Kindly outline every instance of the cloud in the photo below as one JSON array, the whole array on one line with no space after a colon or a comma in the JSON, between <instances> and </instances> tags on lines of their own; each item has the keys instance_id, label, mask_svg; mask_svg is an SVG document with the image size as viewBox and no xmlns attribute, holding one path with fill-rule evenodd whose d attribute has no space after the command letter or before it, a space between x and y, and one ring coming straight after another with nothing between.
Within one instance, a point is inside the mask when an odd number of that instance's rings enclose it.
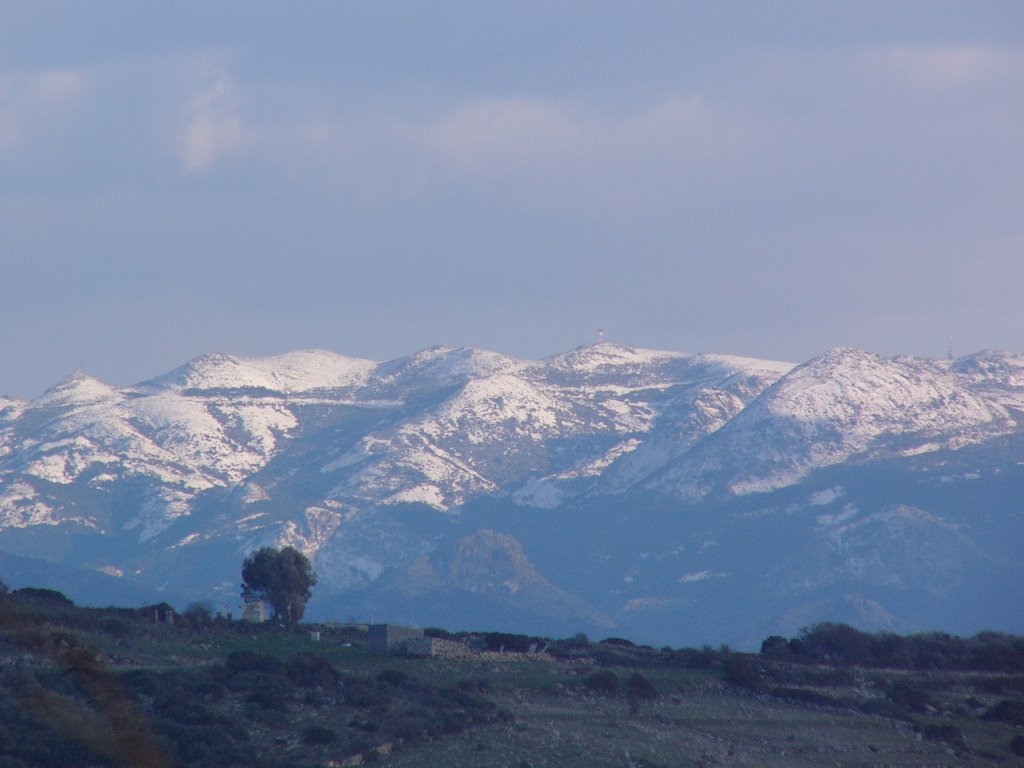
<instances>
[{"instance_id":1,"label":"cloud","mask_svg":"<svg viewBox=\"0 0 1024 768\"><path fill-rule=\"evenodd\" d=\"M514 99L482 101L462 105L421 129L425 147L443 167L454 173L480 177L547 177L583 173L598 167L617 173L628 166L671 157L684 164L696 159L698 146L708 142L708 131L717 117L707 103L696 97L670 96L649 106L632 111L617 112L589 109L568 101Z\"/></svg>"},{"instance_id":2,"label":"cloud","mask_svg":"<svg viewBox=\"0 0 1024 768\"><path fill-rule=\"evenodd\" d=\"M954 88L975 84L1009 75L1019 77L1024 74L1024 53L1016 50L987 46L895 46L866 52L861 61L865 71L908 85L944 88Z\"/></svg>"},{"instance_id":3,"label":"cloud","mask_svg":"<svg viewBox=\"0 0 1024 768\"><path fill-rule=\"evenodd\" d=\"M450 194L486 195L504 203L602 215L665 217L685 213L704 222L709 212L723 219L737 215L814 219L824 214L843 217L901 206L914 212L950 202L939 197L995 179L1004 194L1019 188L995 156L1009 153L1020 141L1006 133L1022 110L1008 98L1014 81L1024 73L1024 52L1010 47L905 46L784 52L763 49L732 61L727 70L690 78L642 101L593 93L585 97L500 97L438 101L346 103L321 90L287 96L247 82L247 121L240 118L238 90L230 77L215 73L189 101L182 133L182 163L189 173L207 172L228 156L245 152L250 165L265 174L314 183L378 206Z\"/></svg>"},{"instance_id":4,"label":"cloud","mask_svg":"<svg viewBox=\"0 0 1024 768\"><path fill-rule=\"evenodd\" d=\"M671 95L653 103L630 109L611 109L564 99L483 99L440 106L413 119L396 114L358 115L260 129L260 155L295 172L329 176L337 183L370 201L384 202L428 196L469 184L502 195L525 196L536 204L609 207L630 203L641 191L677 187L680 175L705 176L735 167L742 154L736 152L737 131L701 96Z\"/></svg>"},{"instance_id":5,"label":"cloud","mask_svg":"<svg viewBox=\"0 0 1024 768\"><path fill-rule=\"evenodd\" d=\"M32 138L54 125L65 125L69 114L80 100L89 85L89 79L83 72L72 70L52 70L40 72L0 74L0 155L11 155L32 142Z\"/></svg>"},{"instance_id":6,"label":"cloud","mask_svg":"<svg viewBox=\"0 0 1024 768\"><path fill-rule=\"evenodd\" d=\"M181 139L181 158L186 171L193 174L205 172L226 156L245 150L253 144L253 137L243 124L239 114L239 101L234 84L225 74L219 74L193 97L184 111L184 123Z\"/></svg>"}]
</instances>

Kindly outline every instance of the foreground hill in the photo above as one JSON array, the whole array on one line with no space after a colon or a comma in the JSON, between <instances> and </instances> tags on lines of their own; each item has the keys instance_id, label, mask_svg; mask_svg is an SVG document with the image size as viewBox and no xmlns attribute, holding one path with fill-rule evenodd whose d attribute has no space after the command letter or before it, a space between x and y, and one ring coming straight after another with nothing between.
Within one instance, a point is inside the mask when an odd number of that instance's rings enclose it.
<instances>
[{"instance_id":1,"label":"foreground hill","mask_svg":"<svg viewBox=\"0 0 1024 768\"><path fill-rule=\"evenodd\" d=\"M443 659L374 655L366 649L366 626L308 625L291 630L211 618L202 606L194 606L172 624L154 622L167 607L78 609L57 592L28 588L0 597L0 763L7 768L48 768L65 765L174 767L233 766L252 768L378 765L474 768L488 766L776 766L789 767L901 765L989 766L1018 764L1024 751L1024 639L992 633L975 637L867 635L841 625L822 625L793 639L767 638L759 654L740 654L727 649L649 648L616 637L594 643L579 635L563 640L496 633L445 633Z\"/></svg>"},{"instance_id":2,"label":"foreground hill","mask_svg":"<svg viewBox=\"0 0 1024 768\"><path fill-rule=\"evenodd\" d=\"M311 558L321 579L309 611L316 617L377 616L435 625L456 622L548 633L621 631L656 642L714 637L747 647L769 632L790 632L821 619L841 619L874 629L1023 630L1024 578L1017 555L1024 538L1024 356L985 351L953 361L882 357L855 349L836 349L799 365L719 355L694 355L600 343L536 362L478 349L435 347L384 364L313 350L262 359L208 354L157 378L129 387L111 387L79 371L30 402L0 400L0 551L13 556L5 579L26 584L45 562L79 600L108 599L112 583L176 602L211 598L223 611L237 610L237 577L244 554L261 545L295 545Z\"/></svg>"}]
</instances>

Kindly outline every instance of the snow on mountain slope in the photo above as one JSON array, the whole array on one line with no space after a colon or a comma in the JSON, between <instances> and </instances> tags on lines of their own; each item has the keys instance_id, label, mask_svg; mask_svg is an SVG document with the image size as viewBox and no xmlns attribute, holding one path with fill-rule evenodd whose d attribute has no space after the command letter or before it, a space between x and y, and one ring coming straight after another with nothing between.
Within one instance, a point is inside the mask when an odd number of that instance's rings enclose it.
<instances>
[{"instance_id":1,"label":"snow on mountain slope","mask_svg":"<svg viewBox=\"0 0 1024 768\"><path fill-rule=\"evenodd\" d=\"M983 351L957 359L950 364L949 369L966 381L969 388L1007 407L1024 410L1024 355L992 350Z\"/></svg>"},{"instance_id":2,"label":"snow on mountain slope","mask_svg":"<svg viewBox=\"0 0 1024 768\"><path fill-rule=\"evenodd\" d=\"M421 410L395 423L386 423L364 435L355 446L328 461L320 470L339 478L328 495L335 500L391 503L417 501L444 511L477 496L524 483L516 498L523 503L539 504L538 478L548 478L557 485L576 476L596 477L619 456L638 447L665 411L679 406L693 412L692 403L684 404L677 390L681 387L696 391L702 386L723 385L743 394L743 399L732 396L729 415L791 366L722 356L692 356L601 343L541 362L523 361L479 350L436 347L380 367L369 386L372 392L412 397L414 382L419 391L438 391L439 401L423 401ZM713 419L706 413L698 434L705 435ZM705 392L705 398L693 397L702 405L714 398ZM556 492L560 499L567 492L563 487Z\"/></svg>"},{"instance_id":3,"label":"snow on mountain slope","mask_svg":"<svg viewBox=\"0 0 1024 768\"><path fill-rule=\"evenodd\" d=\"M621 415L612 431L628 437L595 456L581 456L572 466L543 477L532 477L513 494L518 503L550 508L579 493L621 493L678 458L703 438L722 427L767 387L791 369L793 364L721 355L683 355L637 350L634 355L617 348L612 355L599 348L592 356L582 349L561 358L556 365L561 380L572 383L572 371L566 362L572 360L580 364L579 378L594 382L594 370L601 371L603 384L577 385L573 391L588 397L610 412ZM620 361L626 368L623 377L612 376L612 361ZM612 382L633 381L634 388Z\"/></svg>"},{"instance_id":4,"label":"snow on mountain slope","mask_svg":"<svg viewBox=\"0 0 1024 768\"><path fill-rule=\"evenodd\" d=\"M144 384L116 389L78 372L31 402L0 401L0 530L69 523L108 535L186 550L195 542L215 540L233 546L291 540L331 561L333 584L374 578L405 550L421 554L432 545L401 522L408 502L451 512L474 498L508 495L518 504L550 508L576 497L594 498L649 487L693 498L716 486L738 494L787 485L816 468L854 458L954 448L1017 429L1015 419L997 400L1013 396L1019 360L989 352L956 362L887 359L854 350L837 350L801 366L722 355L691 355L600 343L536 362L478 349L435 347L381 364L313 350L260 359L209 354ZM377 540L381 560L356 550ZM374 527L387 515L394 516L386 537Z\"/></svg>"},{"instance_id":5,"label":"snow on mountain slope","mask_svg":"<svg viewBox=\"0 0 1024 768\"><path fill-rule=\"evenodd\" d=\"M448 386L464 383L470 380L503 373L514 374L537 367L537 363L485 350L469 347L454 348L442 346L433 346L409 356L382 363L374 372L374 387L382 390Z\"/></svg>"},{"instance_id":6,"label":"snow on mountain slope","mask_svg":"<svg viewBox=\"0 0 1024 768\"><path fill-rule=\"evenodd\" d=\"M0 462L11 451L12 435L11 430L3 429L6 425L13 422L20 416L24 409L25 405L24 401L17 400L0 395Z\"/></svg>"},{"instance_id":7,"label":"snow on mountain slope","mask_svg":"<svg viewBox=\"0 0 1024 768\"><path fill-rule=\"evenodd\" d=\"M287 392L305 393L362 385L376 364L313 350L261 359L213 355L200 358L170 374L133 387L117 390L79 371L23 407L0 433L0 525L58 524L63 518L59 486L82 485L95 492L109 492L131 481L144 487L132 510L123 510L115 524L149 538L165 528L173 518L190 513L192 497L203 491L238 483L264 466L299 425ZM103 529L111 522L76 513L75 519Z\"/></svg>"},{"instance_id":8,"label":"snow on mountain slope","mask_svg":"<svg viewBox=\"0 0 1024 768\"><path fill-rule=\"evenodd\" d=\"M767 491L795 483L814 470L850 459L921 453L943 449L955 449L1016 430L1017 424L1003 406L966 388L960 380L931 361L912 358L888 359L855 349L835 349L794 369L690 454L650 482L651 486L693 498L701 497L714 486L723 484L733 495Z\"/></svg>"},{"instance_id":9,"label":"snow on mountain slope","mask_svg":"<svg viewBox=\"0 0 1024 768\"><path fill-rule=\"evenodd\" d=\"M548 463L546 442L578 433L587 428L590 420L582 417L573 405L545 386L503 372L467 381L449 397L397 425L377 430L363 437L356 447L322 467L324 472L349 471L350 476L331 490L331 498L381 499L382 503L421 502L445 511L474 496L493 492L525 472Z\"/></svg>"},{"instance_id":10,"label":"snow on mountain slope","mask_svg":"<svg viewBox=\"0 0 1024 768\"><path fill-rule=\"evenodd\" d=\"M579 347L569 352L548 358L545 362L548 368L588 382L604 380L622 383L631 378L630 385L649 376L656 378L664 367L678 361L687 361L691 356L684 353L637 348L614 343L603 342L595 345Z\"/></svg>"},{"instance_id":11,"label":"snow on mountain slope","mask_svg":"<svg viewBox=\"0 0 1024 768\"><path fill-rule=\"evenodd\" d=\"M202 356L164 375L139 386L159 389L190 390L243 389L262 389L284 394L363 386L379 364L374 361L348 357L321 350L303 350L275 356L259 358L244 357L215 353Z\"/></svg>"}]
</instances>

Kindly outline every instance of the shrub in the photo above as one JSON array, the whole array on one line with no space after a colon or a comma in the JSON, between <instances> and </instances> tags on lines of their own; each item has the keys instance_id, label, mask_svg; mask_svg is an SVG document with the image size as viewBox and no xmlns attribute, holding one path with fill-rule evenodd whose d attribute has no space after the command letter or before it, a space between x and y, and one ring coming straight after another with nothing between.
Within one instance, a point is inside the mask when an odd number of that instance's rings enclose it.
<instances>
[{"instance_id":1,"label":"shrub","mask_svg":"<svg viewBox=\"0 0 1024 768\"><path fill-rule=\"evenodd\" d=\"M925 725L922 731L925 737L931 739L944 742L958 750L967 750L967 744L960 729L953 725L949 724L942 724L938 725Z\"/></svg>"},{"instance_id":2,"label":"shrub","mask_svg":"<svg viewBox=\"0 0 1024 768\"><path fill-rule=\"evenodd\" d=\"M457 685L458 689L463 691L484 693L490 690L490 682L485 678L479 678L475 680L471 679L465 679L458 681Z\"/></svg>"},{"instance_id":3,"label":"shrub","mask_svg":"<svg viewBox=\"0 0 1024 768\"><path fill-rule=\"evenodd\" d=\"M1009 748L1012 754L1024 757L1024 735L1016 735L1010 741Z\"/></svg>"},{"instance_id":4,"label":"shrub","mask_svg":"<svg viewBox=\"0 0 1024 768\"><path fill-rule=\"evenodd\" d=\"M803 630L802 635L803 647L805 651L814 657L826 661L836 661L844 663L868 663L872 661L872 636L844 624L835 624L826 622L817 625L810 630Z\"/></svg>"},{"instance_id":5,"label":"shrub","mask_svg":"<svg viewBox=\"0 0 1024 768\"><path fill-rule=\"evenodd\" d=\"M320 687L326 689L336 687L341 674L324 657L309 653L300 653L289 659L285 666L285 671L289 679L296 685L303 688L313 688Z\"/></svg>"},{"instance_id":6,"label":"shrub","mask_svg":"<svg viewBox=\"0 0 1024 768\"><path fill-rule=\"evenodd\" d=\"M309 745L326 745L334 743L338 737L337 733L333 730L324 726L312 725L303 730L303 742Z\"/></svg>"},{"instance_id":7,"label":"shrub","mask_svg":"<svg viewBox=\"0 0 1024 768\"><path fill-rule=\"evenodd\" d=\"M179 688L175 687L158 694L153 703L153 711L162 717L179 723L191 725L203 725L218 721L218 717L208 708L198 701L194 695Z\"/></svg>"},{"instance_id":8,"label":"shrub","mask_svg":"<svg viewBox=\"0 0 1024 768\"><path fill-rule=\"evenodd\" d=\"M733 685L752 690L759 690L762 686L762 675L760 666L754 659L744 654L730 654L725 663L725 673L727 681Z\"/></svg>"},{"instance_id":9,"label":"shrub","mask_svg":"<svg viewBox=\"0 0 1024 768\"><path fill-rule=\"evenodd\" d=\"M17 589L10 593L12 597L21 600L44 606L59 607L74 607L74 603L61 592L51 589L28 587Z\"/></svg>"},{"instance_id":10,"label":"shrub","mask_svg":"<svg viewBox=\"0 0 1024 768\"><path fill-rule=\"evenodd\" d=\"M781 687L772 689L770 693L772 697L805 704L816 706L836 707L842 704L831 697L809 689L797 688Z\"/></svg>"},{"instance_id":11,"label":"shrub","mask_svg":"<svg viewBox=\"0 0 1024 768\"><path fill-rule=\"evenodd\" d=\"M888 699L901 708L914 713L923 713L933 704L927 693L906 680L899 680L890 687L887 693Z\"/></svg>"},{"instance_id":12,"label":"shrub","mask_svg":"<svg viewBox=\"0 0 1024 768\"><path fill-rule=\"evenodd\" d=\"M255 764L255 754L251 747L239 743L240 739L234 731L224 728L205 725L188 725L166 720L156 722L157 729L176 749L181 762L188 765L209 766L249 765Z\"/></svg>"},{"instance_id":13,"label":"shrub","mask_svg":"<svg viewBox=\"0 0 1024 768\"><path fill-rule=\"evenodd\" d=\"M714 665L718 658L718 652L713 649L710 646L706 645L699 650L687 650L677 652L680 654L686 654L687 658L686 663L687 667L693 669L707 669Z\"/></svg>"},{"instance_id":14,"label":"shrub","mask_svg":"<svg viewBox=\"0 0 1024 768\"><path fill-rule=\"evenodd\" d=\"M257 690L251 691L246 697L246 702L256 706L263 710L280 712L287 711L287 703L286 698L280 690L262 688Z\"/></svg>"},{"instance_id":15,"label":"shrub","mask_svg":"<svg viewBox=\"0 0 1024 768\"><path fill-rule=\"evenodd\" d=\"M657 696L657 692L652 683L644 676L638 673L635 673L626 680L626 691L630 712L635 715L639 712L641 704L645 701L654 700Z\"/></svg>"},{"instance_id":16,"label":"shrub","mask_svg":"<svg viewBox=\"0 0 1024 768\"><path fill-rule=\"evenodd\" d=\"M657 698L657 690L647 677L639 673L634 673L626 680L626 691L629 697L640 700L652 700Z\"/></svg>"},{"instance_id":17,"label":"shrub","mask_svg":"<svg viewBox=\"0 0 1024 768\"><path fill-rule=\"evenodd\" d=\"M381 671L376 678L378 682L395 686L399 686L409 681L410 677L407 673L397 670L388 668Z\"/></svg>"},{"instance_id":18,"label":"shrub","mask_svg":"<svg viewBox=\"0 0 1024 768\"><path fill-rule=\"evenodd\" d=\"M584 683L587 688L597 693L611 694L617 690L619 685L619 680L617 675L610 670L601 670L593 673L584 679Z\"/></svg>"},{"instance_id":19,"label":"shrub","mask_svg":"<svg viewBox=\"0 0 1024 768\"><path fill-rule=\"evenodd\" d=\"M277 659L248 650L241 650L230 653L225 660L225 665L228 671L233 675L245 672L262 672L270 674L280 674L285 666Z\"/></svg>"},{"instance_id":20,"label":"shrub","mask_svg":"<svg viewBox=\"0 0 1024 768\"><path fill-rule=\"evenodd\" d=\"M782 636L774 635L767 638L762 642L760 650L761 655L769 656L775 658L789 658L792 654L787 640Z\"/></svg>"},{"instance_id":21,"label":"shrub","mask_svg":"<svg viewBox=\"0 0 1024 768\"><path fill-rule=\"evenodd\" d=\"M351 707L368 708L381 701L382 697L378 696L372 681L368 678L352 677L345 676L343 680L343 696L345 704Z\"/></svg>"},{"instance_id":22,"label":"shrub","mask_svg":"<svg viewBox=\"0 0 1024 768\"><path fill-rule=\"evenodd\" d=\"M584 632L579 632L563 641L568 648L579 649L587 648L591 645L588 637Z\"/></svg>"},{"instance_id":23,"label":"shrub","mask_svg":"<svg viewBox=\"0 0 1024 768\"><path fill-rule=\"evenodd\" d=\"M635 644L627 639L616 637L609 637L600 641L600 644L631 648L635 647Z\"/></svg>"},{"instance_id":24,"label":"shrub","mask_svg":"<svg viewBox=\"0 0 1024 768\"><path fill-rule=\"evenodd\" d=\"M208 600L202 600L190 602L180 616L187 623L196 626L206 625L211 623L213 614L213 603Z\"/></svg>"},{"instance_id":25,"label":"shrub","mask_svg":"<svg viewBox=\"0 0 1024 768\"><path fill-rule=\"evenodd\" d=\"M638 666L638 660L635 656L624 649L614 646L602 646L598 645L593 647L590 655L598 665L605 666Z\"/></svg>"},{"instance_id":26,"label":"shrub","mask_svg":"<svg viewBox=\"0 0 1024 768\"><path fill-rule=\"evenodd\" d=\"M991 707L982 715L982 719L989 721L1010 723L1015 726L1024 726L1024 700L1004 700Z\"/></svg>"},{"instance_id":27,"label":"shrub","mask_svg":"<svg viewBox=\"0 0 1024 768\"><path fill-rule=\"evenodd\" d=\"M130 634L130 627L128 623L121 619L114 617L105 617L100 620L99 625L100 630L116 639L122 639L126 637Z\"/></svg>"}]
</instances>

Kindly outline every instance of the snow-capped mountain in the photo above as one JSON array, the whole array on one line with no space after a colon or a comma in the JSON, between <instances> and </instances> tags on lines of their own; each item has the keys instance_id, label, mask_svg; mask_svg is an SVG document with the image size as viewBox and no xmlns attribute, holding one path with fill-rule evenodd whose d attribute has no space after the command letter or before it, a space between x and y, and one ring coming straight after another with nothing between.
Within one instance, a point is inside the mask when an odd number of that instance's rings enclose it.
<instances>
[{"instance_id":1,"label":"snow-capped mountain","mask_svg":"<svg viewBox=\"0 0 1024 768\"><path fill-rule=\"evenodd\" d=\"M850 599L817 595L815 605L885 607L874 590L895 588L950 594L952 581L969 582L976 563L1000 561L996 551L1024 528L1014 502L983 526L960 507L930 499L936 487L960 499L964 488L1006 496L1023 459L1024 357L990 350L952 361L881 357L855 349L836 349L800 365L728 356L656 351L603 343L534 362L479 349L436 347L384 363L313 350L257 359L211 353L136 386L112 387L78 371L30 402L0 398L0 550L106 574L180 598L219 594L226 604L235 599L238 564L248 549L264 544L293 543L311 556L321 577L317 597L325 606L390 604L420 575L439 590L467 591L459 579L444 577L470 541L498 542L541 589L521 608L538 614L541 594L584 623L613 618L625 627L663 626L701 594L764 593L766 585L800 604L771 607L772 615L806 616L808 588L866 590ZM750 531L785 514L788 542L803 541L800 556L751 557ZM907 554L910 540L948 552L962 544L961 568L929 568ZM402 601L411 619L428 621L415 611L438 601ZM474 592L474 605L513 598ZM1002 540L988 546L981 533L997 530ZM476 528L494 529L481 540Z\"/></svg>"},{"instance_id":2,"label":"snow-capped mountain","mask_svg":"<svg viewBox=\"0 0 1024 768\"><path fill-rule=\"evenodd\" d=\"M684 496L700 497L718 484L733 495L768 491L796 484L814 470L853 460L859 461L956 449L1017 431L1018 423L985 381L989 393L974 392L977 380L957 375L930 361L910 358L887 359L855 349L835 349L792 370L706 443L651 481L655 487L667 487Z\"/></svg>"}]
</instances>

